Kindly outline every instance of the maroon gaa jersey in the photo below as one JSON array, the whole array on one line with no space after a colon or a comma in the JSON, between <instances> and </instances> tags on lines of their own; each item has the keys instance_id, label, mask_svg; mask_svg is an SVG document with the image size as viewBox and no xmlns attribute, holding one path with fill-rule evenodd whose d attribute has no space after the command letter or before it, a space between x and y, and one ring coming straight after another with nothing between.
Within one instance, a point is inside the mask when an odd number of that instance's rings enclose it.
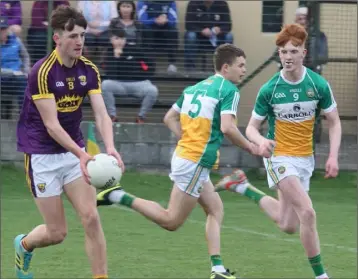
<instances>
[{"instance_id":1,"label":"maroon gaa jersey","mask_svg":"<svg viewBox=\"0 0 358 279\"><path fill-rule=\"evenodd\" d=\"M17 127L17 143L18 151L30 154L54 154L68 152L49 135L38 110L34 102L35 100L53 98L56 102L58 117L60 124L75 142L81 147L85 146L84 140L80 128L80 124L82 120L82 103L87 94L101 94L101 82L100 75L96 66L90 61L83 57L81 57L77 60L72 68L65 67L62 62L56 49L51 54L40 60L34 65L29 75L23 105Z\"/></svg>"}]
</instances>

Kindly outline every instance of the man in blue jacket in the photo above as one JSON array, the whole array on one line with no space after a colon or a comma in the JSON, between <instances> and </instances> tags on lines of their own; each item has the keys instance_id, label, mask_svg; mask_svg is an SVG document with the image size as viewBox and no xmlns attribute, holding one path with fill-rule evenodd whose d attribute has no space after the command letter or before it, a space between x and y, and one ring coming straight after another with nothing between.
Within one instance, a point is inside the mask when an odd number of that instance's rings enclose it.
<instances>
[{"instance_id":1,"label":"man in blue jacket","mask_svg":"<svg viewBox=\"0 0 358 279\"><path fill-rule=\"evenodd\" d=\"M143 42L147 53L154 49L161 49L166 51L168 55L168 60L169 64L168 69L168 73L172 74L177 72L177 67L175 66L176 60L175 54L177 50L178 46L177 14L176 1L166 1L162 0L160 1L138 1L137 6L138 16L138 20L142 23L144 28L143 33Z\"/></svg>"},{"instance_id":2,"label":"man in blue jacket","mask_svg":"<svg viewBox=\"0 0 358 279\"><path fill-rule=\"evenodd\" d=\"M2 99L1 103L2 107L2 118L8 119L11 118L11 113L12 109L11 105L12 101L10 97L3 95L11 95L16 97L18 101L18 106L21 107L27 82L27 75L30 70L30 57L25 47L19 38L14 33L10 32L8 20L6 17L0 17L0 30L1 74L1 89Z\"/></svg>"}]
</instances>

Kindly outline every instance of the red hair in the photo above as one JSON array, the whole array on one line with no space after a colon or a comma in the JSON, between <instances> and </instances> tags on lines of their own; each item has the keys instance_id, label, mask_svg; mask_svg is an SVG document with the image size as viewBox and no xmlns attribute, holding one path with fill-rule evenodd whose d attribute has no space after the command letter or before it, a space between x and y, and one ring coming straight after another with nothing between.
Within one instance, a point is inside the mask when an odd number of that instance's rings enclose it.
<instances>
[{"instance_id":1,"label":"red hair","mask_svg":"<svg viewBox=\"0 0 358 279\"><path fill-rule=\"evenodd\" d=\"M287 24L289 25L285 25L277 36L276 39L276 46L281 47L285 46L290 40L294 46L300 46L304 45L308 35L304 27L298 24Z\"/></svg>"}]
</instances>

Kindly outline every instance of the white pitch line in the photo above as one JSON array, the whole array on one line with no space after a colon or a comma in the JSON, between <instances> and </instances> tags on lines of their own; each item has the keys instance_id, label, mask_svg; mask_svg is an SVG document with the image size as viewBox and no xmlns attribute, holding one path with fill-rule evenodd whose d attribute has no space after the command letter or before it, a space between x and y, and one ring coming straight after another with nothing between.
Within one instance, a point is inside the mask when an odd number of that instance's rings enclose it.
<instances>
[{"instance_id":1,"label":"white pitch line","mask_svg":"<svg viewBox=\"0 0 358 279\"><path fill-rule=\"evenodd\" d=\"M264 233L253 230L242 228L235 226L230 226L222 225L222 229L231 230L242 233L261 236L267 238L279 241L281 241L300 244L301 242L300 241L296 239L292 239L284 238L280 236L272 234ZM335 244L321 243L320 246L333 248L347 251L348 252L357 253L357 248L353 248L344 246L337 245ZM202 221L196 220L188 217L187 221L194 224L198 224L204 227L205 227L206 223ZM132 212L134 212L134 210L121 206L114 205L111 207L115 207L125 211Z\"/></svg>"},{"instance_id":2,"label":"white pitch line","mask_svg":"<svg viewBox=\"0 0 358 279\"><path fill-rule=\"evenodd\" d=\"M292 239L284 238L280 236L277 235L264 233L248 229L242 228L235 226L228 226L222 225L222 229L232 230L234 231L243 233L256 235L275 240L280 241L295 243L301 243L300 241L296 239ZM329 247L342 250L353 253L357 253L357 248L348 247L344 246L336 245L337 244L320 243L321 246L325 247ZM206 223L205 222L189 218L187 221L191 223L198 224L205 227ZM124 211L133 212L135 211L131 209L123 206L113 205L110 207L114 207ZM10 200L15 200L19 201L30 200L30 198L13 198ZM166 206L166 202L162 201L163 202L159 202L162 206Z\"/></svg>"}]
</instances>

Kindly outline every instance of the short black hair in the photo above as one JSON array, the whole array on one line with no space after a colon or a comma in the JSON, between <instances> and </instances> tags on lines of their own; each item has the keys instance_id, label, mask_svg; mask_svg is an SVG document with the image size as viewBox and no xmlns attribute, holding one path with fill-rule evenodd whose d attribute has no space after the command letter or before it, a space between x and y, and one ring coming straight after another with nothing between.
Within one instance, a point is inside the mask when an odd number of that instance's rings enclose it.
<instances>
[{"instance_id":1,"label":"short black hair","mask_svg":"<svg viewBox=\"0 0 358 279\"><path fill-rule=\"evenodd\" d=\"M246 56L243 50L239 48L232 44L226 44L220 45L220 46L216 48L214 55L214 62L215 70L217 71L221 71L222 66L225 64L232 65L235 61L237 57L241 57L246 58Z\"/></svg>"},{"instance_id":2,"label":"short black hair","mask_svg":"<svg viewBox=\"0 0 358 279\"><path fill-rule=\"evenodd\" d=\"M84 28L85 30L87 27L87 22L83 14L76 9L72 7L65 5L60 5L54 10L53 11L51 15L51 26L53 30L70 31L74 29L75 25L77 25Z\"/></svg>"},{"instance_id":3,"label":"short black hair","mask_svg":"<svg viewBox=\"0 0 358 279\"><path fill-rule=\"evenodd\" d=\"M120 26L120 22L118 21L112 21L110 24L108 31L109 32L109 36L110 38L114 36L121 38L125 38L126 36L126 32L122 26Z\"/></svg>"}]
</instances>

